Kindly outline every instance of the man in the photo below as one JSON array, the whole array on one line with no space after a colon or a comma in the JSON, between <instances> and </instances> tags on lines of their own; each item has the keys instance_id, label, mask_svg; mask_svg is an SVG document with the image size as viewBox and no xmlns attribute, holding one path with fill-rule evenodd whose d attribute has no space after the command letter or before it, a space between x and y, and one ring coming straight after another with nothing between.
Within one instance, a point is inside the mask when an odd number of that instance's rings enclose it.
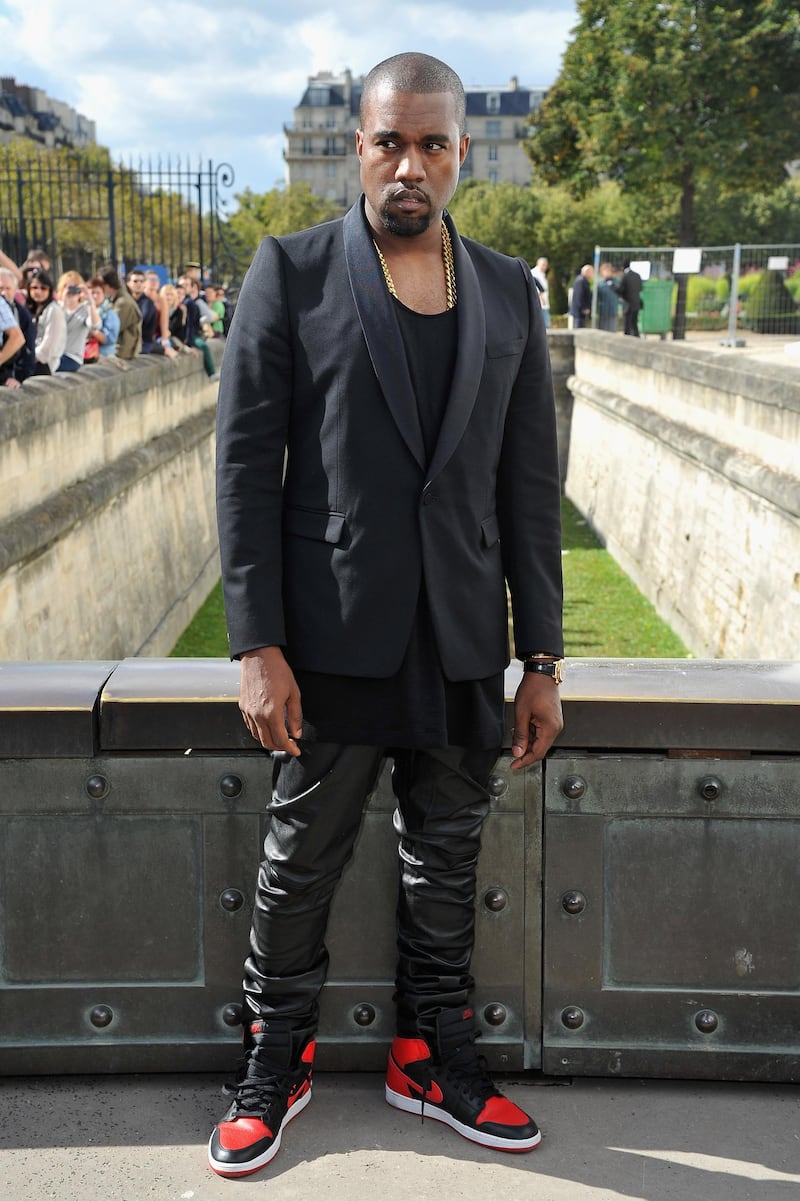
<instances>
[{"instance_id":1,"label":"man","mask_svg":"<svg viewBox=\"0 0 800 1201\"><path fill-rule=\"evenodd\" d=\"M638 320L638 315L642 305L641 299L642 277L631 266L630 261L626 261L623 265L623 274L618 286L618 293L623 303L624 331L625 335L639 337Z\"/></svg>"},{"instance_id":2,"label":"man","mask_svg":"<svg viewBox=\"0 0 800 1201\"><path fill-rule=\"evenodd\" d=\"M573 320L573 328L582 328L588 325L591 315L591 303L592 293L591 282L594 277L594 267L590 264L585 264L581 269L574 282L569 310Z\"/></svg>"},{"instance_id":3,"label":"man","mask_svg":"<svg viewBox=\"0 0 800 1201\"><path fill-rule=\"evenodd\" d=\"M17 322L22 333L24 345L6 360L0 369L0 377L6 387L13 388L18 387L34 374L36 368L35 345L36 331L32 317L25 303L20 301L17 286L17 274L15 270L5 267L0 267L0 294L6 302Z\"/></svg>"},{"instance_id":4,"label":"man","mask_svg":"<svg viewBox=\"0 0 800 1201\"><path fill-rule=\"evenodd\" d=\"M600 279L597 286L597 308L598 328L616 334L619 303L614 269L612 264L608 262L600 263Z\"/></svg>"},{"instance_id":5,"label":"man","mask_svg":"<svg viewBox=\"0 0 800 1201\"><path fill-rule=\"evenodd\" d=\"M549 295L549 284L547 276L549 268L549 260L543 256L538 258L535 265L532 269L532 276L539 295L539 300L541 305L545 328L549 329L551 325L551 317Z\"/></svg>"},{"instance_id":6,"label":"man","mask_svg":"<svg viewBox=\"0 0 800 1201\"><path fill-rule=\"evenodd\" d=\"M18 359L24 355L26 350L26 339L21 326L14 298L16 287L16 278L11 268L0 268L0 384L11 388L18 387L21 381L16 377L15 366ZM33 372L27 371L28 376Z\"/></svg>"},{"instance_id":7,"label":"man","mask_svg":"<svg viewBox=\"0 0 800 1201\"><path fill-rule=\"evenodd\" d=\"M139 354L142 342L142 316L137 304L125 287L115 269L109 265L100 269L98 276L103 281L103 289L119 319L120 327L116 347L116 357L125 360L132 360Z\"/></svg>"},{"instance_id":8,"label":"man","mask_svg":"<svg viewBox=\"0 0 800 1201\"><path fill-rule=\"evenodd\" d=\"M364 194L344 219L262 243L245 280L226 347L218 420L218 518L231 656L241 658L240 708L252 736L279 754L244 978L244 1071L230 1108L209 1139L209 1164L220 1176L243 1176L266 1165L277 1152L285 1126L309 1101L320 988L327 972L325 931L331 896L355 841L364 802L388 753L392 758L401 881L398 906L397 1029L387 1071L386 1098L393 1106L442 1121L470 1139L501 1150L528 1151L541 1140L534 1120L498 1092L476 1056L471 969L479 831L490 806L486 786L503 741L503 670L508 661L506 577L512 593L517 651L527 664L514 704L513 767L518 770L541 759L563 725L557 685L562 651L559 487L551 379L541 312L528 265L461 238L445 211L468 148L463 85L450 68L425 54L400 54L375 67L364 81L356 142Z\"/></svg>"}]
</instances>

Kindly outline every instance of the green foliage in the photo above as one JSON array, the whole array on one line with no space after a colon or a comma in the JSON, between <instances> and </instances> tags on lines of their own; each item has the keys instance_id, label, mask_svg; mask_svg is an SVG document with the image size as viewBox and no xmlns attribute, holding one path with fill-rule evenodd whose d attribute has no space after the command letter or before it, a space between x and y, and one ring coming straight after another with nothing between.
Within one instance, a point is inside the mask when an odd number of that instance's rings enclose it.
<instances>
[{"instance_id":1,"label":"green foliage","mask_svg":"<svg viewBox=\"0 0 800 1201\"><path fill-rule=\"evenodd\" d=\"M548 183L567 182L583 195L604 178L617 179L626 189L656 198L656 193L671 195L680 205L675 232L681 245L696 242L695 195L705 181L712 181L718 190L756 188L782 183L785 163L800 156L800 18L794 0L756 0L748 5L707 0L665 0L657 4L642 4L640 0L578 0L579 21L565 53L559 78L531 119L533 134L526 145L540 177Z\"/></svg>"},{"instance_id":2,"label":"green foliage","mask_svg":"<svg viewBox=\"0 0 800 1201\"><path fill-rule=\"evenodd\" d=\"M494 184L484 180L467 180L460 185L448 208L457 224L460 233L488 245L502 253L516 257L521 257L532 264L540 254L540 229L542 210L540 198L531 188L505 182Z\"/></svg>"},{"instance_id":3,"label":"green foliage","mask_svg":"<svg viewBox=\"0 0 800 1201\"><path fill-rule=\"evenodd\" d=\"M278 236L299 231L332 219L340 215L340 210L336 204L315 195L307 183L295 183L284 189L275 188L268 192L257 194L248 189L235 196L239 208L228 220L228 228L245 256L252 257L261 239L267 235Z\"/></svg>"},{"instance_id":4,"label":"green foliage","mask_svg":"<svg viewBox=\"0 0 800 1201\"><path fill-rule=\"evenodd\" d=\"M786 285L782 271L765 270L752 290L747 302L744 321L745 327L760 333L789 334L800 334L800 312L791 291Z\"/></svg>"}]
</instances>

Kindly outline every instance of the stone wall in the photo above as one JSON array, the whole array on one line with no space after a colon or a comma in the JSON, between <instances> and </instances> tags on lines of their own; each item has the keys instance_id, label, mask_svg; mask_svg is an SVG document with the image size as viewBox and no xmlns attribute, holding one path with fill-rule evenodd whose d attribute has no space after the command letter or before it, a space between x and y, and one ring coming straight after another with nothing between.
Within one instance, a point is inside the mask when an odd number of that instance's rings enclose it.
<instances>
[{"instance_id":1,"label":"stone wall","mask_svg":"<svg viewBox=\"0 0 800 1201\"><path fill-rule=\"evenodd\" d=\"M214 508L213 449L216 385L209 382L196 358L187 356L171 363L161 358L141 358L127 365L114 361L69 374L27 382L21 391L7 393L0 406L0 660L85 659L168 653L219 575Z\"/></svg>"},{"instance_id":2,"label":"stone wall","mask_svg":"<svg viewBox=\"0 0 800 1201\"><path fill-rule=\"evenodd\" d=\"M742 352L681 343L636 341L590 330L575 334L575 370L568 384L573 400L566 492L607 545L609 551L691 649L700 656L745 659L797 658L800 623L800 375L795 364L758 361Z\"/></svg>"}]
</instances>

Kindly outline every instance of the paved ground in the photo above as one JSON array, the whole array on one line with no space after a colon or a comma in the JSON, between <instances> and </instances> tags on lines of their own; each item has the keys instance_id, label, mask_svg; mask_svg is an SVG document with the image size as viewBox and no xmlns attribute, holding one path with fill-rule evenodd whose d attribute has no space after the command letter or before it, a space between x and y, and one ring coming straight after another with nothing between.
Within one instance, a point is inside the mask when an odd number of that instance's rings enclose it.
<instances>
[{"instance_id":1,"label":"paved ground","mask_svg":"<svg viewBox=\"0 0 800 1201\"><path fill-rule=\"evenodd\" d=\"M739 331L738 338L744 345L736 347L725 346L721 344L728 339L726 332L691 331L687 333L686 343L692 346L701 345L710 350L723 351L732 356L742 356L760 361L795 365L800 371L800 341L795 337L759 334L748 331ZM650 342L659 340L656 336L652 335L645 340Z\"/></svg>"},{"instance_id":2,"label":"paved ground","mask_svg":"<svg viewBox=\"0 0 800 1201\"><path fill-rule=\"evenodd\" d=\"M510 1156L471 1145L440 1124L397 1113L383 1102L382 1077L371 1074L318 1074L312 1104L286 1131L283 1147L271 1166L245 1181L221 1181L206 1168L205 1147L208 1132L221 1108L221 1076L197 1075L0 1079L0 1197L5 1201L209 1201L264 1197L274 1201L537 1201L607 1201L632 1198L661 1201L796 1201L800 1184L800 1093L797 1086L609 1080L505 1082L506 1092L534 1112L546 1133L541 1146L530 1155Z\"/></svg>"}]
</instances>

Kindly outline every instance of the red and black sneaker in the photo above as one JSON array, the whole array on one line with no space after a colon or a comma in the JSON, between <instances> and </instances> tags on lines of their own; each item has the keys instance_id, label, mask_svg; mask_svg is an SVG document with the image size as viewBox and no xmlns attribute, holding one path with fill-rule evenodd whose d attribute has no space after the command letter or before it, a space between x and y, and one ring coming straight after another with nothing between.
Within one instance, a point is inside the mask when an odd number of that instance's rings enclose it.
<instances>
[{"instance_id":1,"label":"red and black sneaker","mask_svg":"<svg viewBox=\"0 0 800 1201\"><path fill-rule=\"evenodd\" d=\"M224 1177L241 1177L257 1171L270 1162L279 1151L283 1129L304 1109L311 1099L311 1081L315 1044L314 1039L308 1040L298 1056L294 1053L293 1032L286 1024L259 1019L251 1023L246 1034L245 1062L242 1077L236 1085L230 1086L234 1099L229 1109L212 1133L208 1148L209 1164L213 1171Z\"/></svg>"},{"instance_id":2,"label":"red and black sneaker","mask_svg":"<svg viewBox=\"0 0 800 1201\"><path fill-rule=\"evenodd\" d=\"M541 1142L541 1134L532 1118L497 1090L474 1046L477 1033L472 1010L444 1010L431 1020L432 1034L413 1038L395 1037L389 1057L386 1081L386 1100L393 1107L443 1122L469 1140L491 1148L513 1152L529 1152Z\"/></svg>"}]
</instances>

